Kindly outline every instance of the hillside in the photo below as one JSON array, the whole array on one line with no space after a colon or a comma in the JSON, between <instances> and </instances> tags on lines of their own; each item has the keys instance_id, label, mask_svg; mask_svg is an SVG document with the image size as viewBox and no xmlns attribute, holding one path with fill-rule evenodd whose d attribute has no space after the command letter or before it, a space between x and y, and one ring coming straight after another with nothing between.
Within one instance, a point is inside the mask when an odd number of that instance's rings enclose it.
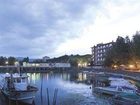
<instances>
[{"instance_id":1,"label":"hillside","mask_svg":"<svg viewBox=\"0 0 140 105\"><path fill-rule=\"evenodd\" d=\"M61 63L59 62L64 63L71 63L72 66L78 66L78 64L81 65L88 65L91 61L91 55L89 54L85 54L87 55L67 55L61 56L57 58L53 58L46 61L49 63L59 63L57 62Z\"/></svg>"}]
</instances>

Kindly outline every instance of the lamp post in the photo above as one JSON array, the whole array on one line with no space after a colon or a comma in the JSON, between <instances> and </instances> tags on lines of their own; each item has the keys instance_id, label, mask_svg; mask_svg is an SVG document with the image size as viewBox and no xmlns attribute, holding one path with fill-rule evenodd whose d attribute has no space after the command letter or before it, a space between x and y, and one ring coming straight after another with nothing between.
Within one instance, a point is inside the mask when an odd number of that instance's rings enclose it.
<instances>
[{"instance_id":1,"label":"lamp post","mask_svg":"<svg viewBox=\"0 0 140 105\"><path fill-rule=\"evenodd\" d=\"M9 71L8 66L8 61L5 62L7 70L8 71Z\"/></svg>"},{"instance_id":2,"label":"lamp post","mask_svg":"<svg viewBox=\"0 0 140 105\"><path fill-rule=\"evenodd\" d=\"M6 61L5 64L8 65L8 61Z\"/></svg>"}]
</instances>

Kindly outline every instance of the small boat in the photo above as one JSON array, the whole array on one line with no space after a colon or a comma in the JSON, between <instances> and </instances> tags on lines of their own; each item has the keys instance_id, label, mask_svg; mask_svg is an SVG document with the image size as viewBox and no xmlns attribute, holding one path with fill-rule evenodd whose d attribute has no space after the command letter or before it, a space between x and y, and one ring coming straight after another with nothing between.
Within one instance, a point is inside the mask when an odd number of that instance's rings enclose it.
<instances>
[{"instance_id":1,"label":"small boat","mask_svg":"<svg viewBox=\"0 0 140 105\"><path fill-rule=\"evenodd\" d=\"M126 94L122 93L124 94L119 94L114 96L113 99L114 104L117 105L140 105L140 96L135 93L124 93Z\"/></svg>"},{"instance_id":2,"label":"small boat","mask_svg":"<svg viewBox=\"0 0 140 105\"><path fill-rule=\"evenodd\" d=\"M3 87L1 91L9 100L22 102L23 103L32 104L33 101L35 97L35 94L38 90L38 88L34 86L31 86L28 82L28 77L27 75L23 75L15 74L16 75L10 74L12 75L6 75L4 79L4 83Z\"/></svg>"},{"instance_id":3,"label":"small boat","mask_svg":"<svg viewBox=\"0 0 140 105\"><path fill-rule=\"evenodd\" d=\"M94 90L96 93L105 94L113 96L114 95L122 93L136 93L137 89L138 88L133 85L134 84L129 83L129 81L122 78L109 78L110 82L110 86L104 87L95 87Z\"/></svg>"},{"instance_id":4,"label":"small boat","mask_svg":"<svg viewBox=\"0 0 140 105\"><path fill-rule=\"evenodd\" d=\"M96 93L104 94L113 96L117 94L124 93L134 93L137 91L134 89L129 87L121 86L109 86L107 87L95 87L94 90Z\"/></svg>"}]
</instances>

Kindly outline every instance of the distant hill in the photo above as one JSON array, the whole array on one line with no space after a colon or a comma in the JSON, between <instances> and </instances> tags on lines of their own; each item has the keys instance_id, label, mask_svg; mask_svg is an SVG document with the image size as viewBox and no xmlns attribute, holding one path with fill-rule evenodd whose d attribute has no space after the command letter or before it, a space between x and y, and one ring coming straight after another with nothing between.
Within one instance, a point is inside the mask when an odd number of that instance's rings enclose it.
<instances>
[{"instance_id":1,"label":"distant hill","mask_svg":"<svg viewBox=\"0 0 140 105\"><path fill-rule=\"evenodd\" d=\"M84 55L80 55L76 54L78 55L65 55L55 58L53 58L46 61L49 63L59 63L57 62L61 63L59 62L64 63L71 63L72 66L78 66L78 64L82 64L87 63L88 65L91 61L91 55L89 54Z\"/></svg>"}]
</instances>

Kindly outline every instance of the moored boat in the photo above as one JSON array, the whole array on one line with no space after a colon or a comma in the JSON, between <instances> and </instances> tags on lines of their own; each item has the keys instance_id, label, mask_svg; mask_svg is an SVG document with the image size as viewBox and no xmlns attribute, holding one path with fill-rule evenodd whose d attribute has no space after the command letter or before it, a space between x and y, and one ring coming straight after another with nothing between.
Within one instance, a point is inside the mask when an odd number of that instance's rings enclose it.
<instances>
[{"instance_id":1,"label":"moored boat","mask_svg":"<svg viewBox=\"0 0 140 105\"><path fill-rule=\"evenodd\" d=\"M116 95L113 97L113 101L115 105L140 105L140 96L135 93L127 93L123 94L125 93L121 94L123 93Z\"/></svg>"},{"instance_id":2,"label":"moored boat","mask_svg":"<svg viewBox=\"0 0 140 105\"><path fill-rule=\"evenodd\" d=\"M112 96L117 94L124 93L134 93L137 91L132 88L128 87L124 87L120 86L122 87L116 86L110 86L108 87L95 87L94 90L96 93L104 94L108 95L112 95Z\"/></svg>"},{"instance_id":3,"label":"moored boat","mask_svg":"<svg viewBox=\"0 0 140 105\"><path fill-rule=\"evenodd\" d=\"M110 82L110 86L104 87L96 87L94 88L94 92L102 94L112 95L111 96L122 93L136 93L137 89L137 87L136 87L127 80L126 80L122 78L109 78Z\"/></svg>"},{"instance_id":4,"label":"moored boat","mask_svg":"<svg viewBox=\"0 0 140 105\"><path fill-rule=\"evenodd\" d=\"M28 82L28 76L26 75L21 75L17 74L13 75L12 74L10 75L6 75L4 79L4 83L3 87L1 91L7 98L13 101L18 101L29 104L32 104L33 100L35 96L35 94L38 90L37 87L33 86L31 86Z\"/></svg>"}]
</instances>

